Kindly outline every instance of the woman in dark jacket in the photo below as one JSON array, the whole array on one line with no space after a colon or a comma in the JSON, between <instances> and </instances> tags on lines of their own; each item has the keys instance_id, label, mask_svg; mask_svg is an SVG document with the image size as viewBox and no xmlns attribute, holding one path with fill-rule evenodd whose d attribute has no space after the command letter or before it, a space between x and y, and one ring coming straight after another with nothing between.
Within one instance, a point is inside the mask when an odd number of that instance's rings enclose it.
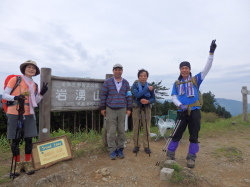
<instances>
[{"instance_id":1,"label":"woman in dark jacket","mask_svg":"<svg viewBox=\"0 0 250 187\"><path fill-rule=\"evenodd\" d=\"M134 98L132 106L133 129L133 135L134 147L133 152L136 153L138 152L140 147L139 138L140 125L142 124L143 128L143 138L142 142L143 142L144 151L148 154L152 153L151 152L149 144L150 139L150 135L151 113L151 104L155 102L155 95L153 86L150 86L147 81L149 75L148 71L142 69L138 71L137 77L138 75L138 80L136 80L132 86L132 91Z\"/></svg>"}]
</instances>

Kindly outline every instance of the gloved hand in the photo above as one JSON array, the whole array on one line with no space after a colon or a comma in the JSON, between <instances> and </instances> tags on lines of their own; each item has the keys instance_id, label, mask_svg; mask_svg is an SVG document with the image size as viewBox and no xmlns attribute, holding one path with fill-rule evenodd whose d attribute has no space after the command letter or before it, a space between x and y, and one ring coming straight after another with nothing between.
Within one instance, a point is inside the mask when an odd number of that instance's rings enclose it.
<instances>
[{"instance_id":1,"label":"gloved hand","mask_svg":"<svg viewBox=\"0 0 250 187\"><path fill-rule=\"evenodd\" d=\"M186 111L187 110L187 106L182 104L178 107L183 111Z\"/></svg>"},{"instance_id":2,"label":"gloved hand","mask_svg":"<svg viewBox=\"0 0 250 187\"><path fill-rule=\"evenodd\" d=\"M19 103L25 101L23 100L27 100L26 99L24 95L18 95L20 96L16 96L15 95L14 100L17 100Z\"/></svg>"},{"instance_id":3,"label":"gloved hand","mask_svg":"<svg viewBox=\"0 0 250 187\"><path fill-rule=\"evenodd\" d=\"M48 89L48 85L47 87L48 83L45 84L45 82L43 82L43 85L41 89L40 94L41 95L43 96L47 91Z\"/></svg>"},{"instance_id":4,"label":"gloved hand","mask_svg":"<svg viewBox=\"0 0 250 187\"><path fill-rule=\"evenodd\" d=\"M214 53L215 50L217 46L215 42L216 42L216 40L212 40L212 42L210 46L210 51L208 52L213 53Z\"/></svg>"}]
</instances>

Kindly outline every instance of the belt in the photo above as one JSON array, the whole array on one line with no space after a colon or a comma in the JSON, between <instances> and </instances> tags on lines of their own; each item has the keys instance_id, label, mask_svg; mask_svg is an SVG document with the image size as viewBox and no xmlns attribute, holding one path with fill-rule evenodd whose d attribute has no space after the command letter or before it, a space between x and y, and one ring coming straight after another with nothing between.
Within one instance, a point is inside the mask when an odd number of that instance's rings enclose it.
<instances>
[{"instance_id":1,"label":"belt","mask_svg":"<svg viewBox=\"0 0 250 187\"><path fill-rule=\"evenodd\" d=\"M8 106L12 106L17 105L17 101L7 101L6 105ZM29 106L29 103L25 103L23 104Z\"/></svg>"}]
</instances>

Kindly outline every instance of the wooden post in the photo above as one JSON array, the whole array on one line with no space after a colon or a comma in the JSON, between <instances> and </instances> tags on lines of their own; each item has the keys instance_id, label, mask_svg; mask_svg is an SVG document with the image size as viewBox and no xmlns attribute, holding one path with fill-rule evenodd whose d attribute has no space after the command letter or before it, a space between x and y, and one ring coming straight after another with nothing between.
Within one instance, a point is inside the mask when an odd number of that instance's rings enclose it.
<instances>
[{"instance_id":1,"label":"wooden post","mask_svg":"<svg viewBox=\"0 0 250 187\"><path fill-rule=\"evenodd\" d=\"M78 123L79 125L78 132L81 132L81 122L80 117L81 119L80 111L78 114Z\"/></svg>"},{"instance_id":2,"label":"wooden post","mask_svg":"<svg viewBox=\"0 0 250 187\"><path fill-rule=\"evenodd\" d=\"M51 109L51 87L52 89L51 80L51 69L49 68L41 68L40 85L40 89L42 88L43 82L48 83L48 91L44 94L43 98L39 104L39 141L44 141L50 138L50 127L51 113L50 115Z\"/></svg>"},{"instance_id":3,"label":"wooden post","mask_svg":"<svg viewBox=\"0 0 250 187\"><path fill-rule=\"evenodd\" d=\"M88 133L88 123L87 114L87 110L85 113L86 125L86 133Z\"/></svg>"},{"instance_id":4,"label":"wooden post","mask_svg":"<svg viewBox=\"0 0 250 187\"><path fill-rule=\"evenodd\" d=\"M76 111L74 114L74 131L73 129L74 132L74 136L76 133Z\"/></svg>"},{"instance_id":5,"label":"wooden post","mask_svg":"<svg viewBox=\"0 0 250 187\"><path fill-rule=\"evenodd\" d=\"M241 91L242 95L242 97L243 101L242 99L243 107L243 114L242 112L243 121L248 121L248 107L247 94L249 94L249 91L248 91L246 86L243 86Z\"/></svg>"},{"instance_id":6,"label":"wooden post","mask_svg":"<svg viewBox=\"0 0 250 187\"><path fill-rule=\"evenodd\" d=\"M94 116L93 109L91 114L92 116L92 121L91 119L92 123L92 130L94 130Z\"/></svg>"},{"instance_id":7,"label":"wooden post","mask_svg":"<svg viewBox=\"0 0 250 187\"><path fill-rule=\"evenodd\" d=\"M100 112L98 112L98 131L100 134L101 130L101 129L100 125L101 127L100 119L101 121L100 115L101 117Z\"/></svg>"},{"instance_id":8,"label":"wooden post","mask_svg":"<svg viewBox=\"0 0 250 187\"><path fill-rule=\"evenodd\" d=\"M64 129L65 124L64 121L64 111L63 113L63 131Z\"/></svg>"}]
</instances>

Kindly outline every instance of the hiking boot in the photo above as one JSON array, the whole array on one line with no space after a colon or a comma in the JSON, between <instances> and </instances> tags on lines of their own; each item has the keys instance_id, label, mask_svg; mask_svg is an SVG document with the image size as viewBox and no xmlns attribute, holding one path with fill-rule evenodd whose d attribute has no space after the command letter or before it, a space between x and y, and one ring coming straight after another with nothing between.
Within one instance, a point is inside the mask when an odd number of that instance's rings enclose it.
<instances>
[{"instance_id":1,"label":"hiking boot","mask_svg":"<svg viewBox=\"0 0 250 187\"><path fill-rule=\"evenodd\" d=\"M117 151L116 150L114 151L110 154L110 158L111 160L115 160L117 155Z\"/></svg>"},{"instance_id":2,"label":"hiking boot","mask_svg":"<svg viewBox=\"0 0 250 187\"><path fill-rule=\"evenodd\" d=\"M123 148L119 148L117 151L117 154L118 158L122 159L123 157L124 159Z\"/></svg>"},{"instance_id":3,"label":"hiking boot","mask_svg":"<svg viewBox=\"0 0 250 187\"><path fill-rule=\"evenodd\" d=\"M191 159L188 159L187 162L187 167L190 168L194 168L195 166L195 161Z\"/></svg>"},{"instance_id":4,"label":"hiking boot","mask_svg":"<svg viewBox=\"0 0 250 187\"><path fill-rule=\"evenodd\" d=\"M134 147L133 152L134 153L138 153L140 148L141 147Z\"/></svg>"},{"instance_id":5,"label":"hiking boot","mask_svg":"<svg viewBox=\"0 0 250 187\"><path fill-rule=\"evenodd\" d=\"M149 148L145 148L144 151L148 154L152 153L151 152L151 150Z\"/></svg>"},{"instance_id":6,"label":"hiking boot","mask_svg":"<svg viewBox=\"0 0 250 187\"><path fill-rule=\"evenodd\" d=\"M33 163L30 161L25 161L27 162L23 162L24 170L28 176L29 175L36 173L35 172L35 168L34 170Z\"/></svg>"},{"instance_id":7,"label":"hiking boot","mask_svg":"<svg viewBox=\"0 0 250 187\"><path fill-rule=\"evenodd\" d=\"M19 176L20 175L23 168L23 163L21 162L16 162L15 176ZM12 176L15 174L13 173L10 174ZM14 164L13 166L13 172L14 172Z\"/></svg>"}]
</instances>

